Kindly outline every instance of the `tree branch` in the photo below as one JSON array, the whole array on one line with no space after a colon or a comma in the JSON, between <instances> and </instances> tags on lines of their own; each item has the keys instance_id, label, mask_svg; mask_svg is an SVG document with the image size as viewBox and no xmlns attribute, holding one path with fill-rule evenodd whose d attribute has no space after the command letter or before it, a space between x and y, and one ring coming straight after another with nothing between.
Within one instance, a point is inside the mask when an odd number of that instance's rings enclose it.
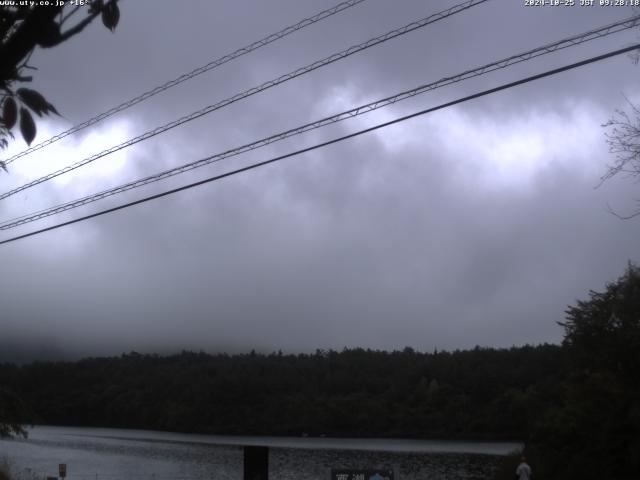
<instances>
[{"instance_id":1,"label":"tree branch","mask_svg":"<svg viewBox=\"0 0 640 480\"><path fill-rule=\"evenodd\" d=\"M637 217L640 216L640 210L635 211L635 212L629 215L624 216L619 214L613 210L609 204L607 204L607 210L608 212L616 217L621 220L629 220Z\"/></svg>"},{"instance_id":2,"label":"tree branch","mask_svg":"<svg viewBox=\"0 0 640 480\"><path fill-rule=\"evenodd\" d=\"M66 15L62 17L59 23L60 26L62 26L66 21L67 20L77 12L81 7L79 5L77 6L76 6Z\"/></svg>"},{"instance_id":3,"label":"tree branch","mask_svg":"<svg viewBox=\"0 0 640 480\"><path fill-rule=\"evenodd\" d=\"M60 34L59 40L56 45L66 40L79 33L95 19L101 12L101 10L99 10L89 14L86 18L65 32Z\"/></svg>"},{"instance_id":4,"label":"tree branch","mask_svg":"<svg viewBox=\"0 0 640 480\"><path fill-rule=\"evenodd\" d=\"M36 8L30 13L16 30L0 48L0 80L4 81L12 78L16 71L17 67L35 47L40 42L43 30L55 23L55 17L61 10L63 6L48 6L46 7Z\"/></svg>"}]
</instances>

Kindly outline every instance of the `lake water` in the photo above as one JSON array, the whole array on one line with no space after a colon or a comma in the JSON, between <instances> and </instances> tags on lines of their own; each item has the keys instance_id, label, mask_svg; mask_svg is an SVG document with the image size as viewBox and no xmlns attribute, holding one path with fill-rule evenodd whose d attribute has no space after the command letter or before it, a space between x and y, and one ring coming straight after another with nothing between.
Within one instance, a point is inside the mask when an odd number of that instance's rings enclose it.
<instances>
[{"instance_id":1,"label":"lake water","mask_svg":"<svg viewBox=\"0 0 640 480\"><path fill-rule=\"evenodd\" d=\"M5 457L18 478L30 476L28 472L53 476L57 475L59 463L67 463L67 479L72 480L115 480L124 479L143 480L198 479L242 480L243 445L260 445L269 447L269 464L270 480L329 480L331 468L394 469L396 480L449 479L477 480L489 478L500 461L501 456L520 448L518 443L496 443L379 439L350 439L216 436L131 430L39 426L29 429L29 439L0 440L0 463Z\"/></svg>"}]
</instances>

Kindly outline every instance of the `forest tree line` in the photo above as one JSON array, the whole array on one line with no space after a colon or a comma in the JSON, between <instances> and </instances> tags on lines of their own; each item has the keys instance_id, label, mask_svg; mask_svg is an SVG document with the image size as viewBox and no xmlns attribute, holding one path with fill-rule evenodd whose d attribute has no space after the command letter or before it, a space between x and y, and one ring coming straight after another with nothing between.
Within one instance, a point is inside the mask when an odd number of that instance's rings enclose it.
<instances>
[{"instance_id":1,"label":"forest tree line","mask_svg":"<svg viewBox=\"0 0 640 480\"><path fill-rule=\"evenodd\" d=\"M558 346L542 345L501 350L477 348L469 351L419 353L409 348L393 352L353 349L340 351L318 351L314 354L284 355L280 353L235 355L184 352L172 356L142 355L135 352L112 358L90 358L75 362L40 362L22 366L7 364L0 366L0 383L18 394L33 413L34 422L61 425L119 427L204 433L228 434L309 435L400 437L485 437L523 438L537 411L553 404L555 386L562 382L565 375L563 350Z\"/></svg>"}]
</instances>

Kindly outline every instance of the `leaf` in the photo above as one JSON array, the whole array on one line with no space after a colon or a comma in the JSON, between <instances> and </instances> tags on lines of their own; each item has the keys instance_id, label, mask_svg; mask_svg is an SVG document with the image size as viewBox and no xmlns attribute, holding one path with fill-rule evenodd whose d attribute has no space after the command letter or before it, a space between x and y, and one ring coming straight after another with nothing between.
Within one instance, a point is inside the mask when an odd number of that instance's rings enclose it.
<instances>
[{"instance_id":1,"label":"leaf","mask_svg":"<svg viewBox=\"0 0 640 480\"><path fill-rule=\"evenodd\" d=\"M0 166L7 174L8 172L8 170L4 161L0 161Z\"/></svg>"},{"instance_id":2,"label":"leaf","mask_svg":"<svg viewBox=\"0 0 640 480\"><path fill-rule=\"evenodd\" d=\"M106 27L113 32L119 22L120 14L119 8L116 1L112 0L105 5L102 11L102 21L105 27Z\"/></svg>"},{"instance_id":3,"label":"leaf","mask_svg":"<svg viewBox=\"0 0 640 480\"><path fill-rule=\"evenodd\" d=\"M11 97L7 97L4 102L3 109L3 121L5 126L8 130L12 128L15 124L17 120L17 108L15 100Z\"/></svg>"},{"instance_id":4,"label":"leaf","mask_svg":"<svg viewBox=\"0 0 640 480\"><path fill-rule=\"evenodd\" d=\"M20 129L23 137L25 141L29 146L34 139L36 134L36 126L32 117L29 111L25 108L21 106L20 113Z\"/></svg>"},{"instance_id":5,"label":"leaf","mask_svg":"<svg viewBox=\"0 0 640 480\"><path fill-rule=\"evenodd\" d=\"M17 90L17 94L21 101L39 116L52 112L59 115L55 107L51 104L38 92L34 90L25 88L21 88Z\"/></svg>"}]
</instances>

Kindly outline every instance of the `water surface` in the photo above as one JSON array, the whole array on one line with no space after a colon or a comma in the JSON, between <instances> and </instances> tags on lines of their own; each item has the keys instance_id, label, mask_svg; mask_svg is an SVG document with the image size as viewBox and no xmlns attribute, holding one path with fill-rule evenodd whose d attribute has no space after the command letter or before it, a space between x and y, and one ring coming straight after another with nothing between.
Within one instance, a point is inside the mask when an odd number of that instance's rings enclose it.
<instances>
[{"instance_id":1,"label":"water surface","mask_svg":"<svg viewBox=\"0 0 640 480\"><path fill-rule=\"evenodd\" d=\"M243 445L269 446L270 478L286 480L330 480L330 468L394 469L397 480L435 479L463 479L476 480L489 478L502 456L521 447L516 443L439 441L431 440L306 438L280 437L218 436L145 431L136 430L38 426L30 429L28 439L0 440L0 459L7 458L16 473L27 477L27 470L42 475L57 475L58 463L67 463L68 480L105 480L128 479L148 480L191 479L242 479Z\"/></svg>"}]
</instances>

